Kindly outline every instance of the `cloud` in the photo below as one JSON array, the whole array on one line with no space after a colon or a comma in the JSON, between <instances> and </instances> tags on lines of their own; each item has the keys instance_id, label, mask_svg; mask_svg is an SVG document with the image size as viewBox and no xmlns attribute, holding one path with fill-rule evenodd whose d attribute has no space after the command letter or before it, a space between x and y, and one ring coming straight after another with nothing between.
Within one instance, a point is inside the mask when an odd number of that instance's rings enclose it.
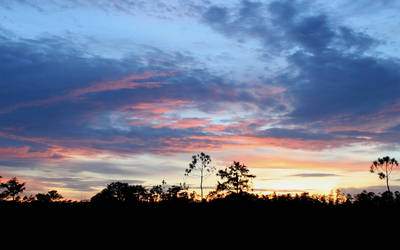
<instances>
[{"instance_id":1,"label":"cloud","mask_svg":"<svg viewBox=\"0 0 400 250\"><path fill-rule=\"evenodd\" d=\"M124 89L133 89L142 87L147 88L151 88L159 86L165 83L159 82L134 82L134 80L143 79L147 79L156 76L164 76L168 73L147 73L142 75L138 75L134 74L123 78L122 79L110 80L94 83L87 87L83 88L79 88L72 91L65 95L58 96L54 96L44 99L22 103L0 109L0 114L4 113L8 113L20 108L36 106L49 105L57 102L68 101L75 101L85 95L95 93L109 91L114 91Z\"/></svg>"},{"instance_id":2,"label":"cloud","mask_svg":"<svg viewBox=\"0 0 400 250\"><path fill-rule=\"evenodd\" d=\"M304 178L313 177L334 177L341 176L336 174L319 173L302 173L298 174L290 175L292 177L306 177Z\"/></svg>"},{"instance_id":3,"label":"cloud","mask_svg":"<svg viewBox=\"0 0 400 250\"><path fill-rule=\"evenodd\" d=\"M337 139L336 137L326 133L314 133L308 130L299 128L292 129L280 128L271 128L258 132L260 133L256 133L260 136L268 137L281 138L286 138L308 140L318 140L329 141Z\"/></svg>"},{"instance_id":4,"label":"cloud","mask_svg":"<svg viewBox=\"0 0 400 250\"><path fill-rule=\"evenodd\" d=\"M143 181L132 179L119 180L115 180L111 178L104 180L105 179L99 180L91 180L86 178L72 177L36 177L31 179L34 182L40 183L46 186L50 189L69 189L78 190L81 192L94 192L98 191L107 186L107 184L118 181L131 184L131 185L142 184ZM30 190L33 191L35 190Z\"/></svg>"},{"instance_id":5,"label":"cloud","mask_svg":"<svg viewBox=\"0 0 400 250\"><path fill-rule=\"evenodd\" d=\"M244 40L258 40L269 54L286 58L287 68L268 80L285 89L282 95L288 102L285 118L281 120L282 127L297 125L300 129L285 130L279 129L270 130L263 133L274 133L279 136L299 136L304 138L315 134L315 130L319 131L328 130L332 127L351 126L356 130L365 128L370 120L379 114L380 120L374 119L374 128L379 127L385 131L388 119L394 125L399 122L395 118L399 113L391 108L397 105L400 98L400 84L400 75L397 69L400 65L397 59L378 56L372 51L381 41L368 35L336 23L326 13L311 11L311 6L305 1L276 1L269 3L242 1L237 9L225 7L212 6L203 15L203 22L209 25L215 30L231 38ZM318 137L329 140L337 135L328 133L324 135L320 132ZM271 62L271 56L264 59ZM389 98L387 93L392 93Z\"/></svg>"},{"instance_id":6,"label":"cloud","mask_svg":"<svg viewBox=\"0 0 400 250\"><path fill-rule=\"evenodd\" d=\"M314 191L313 189L278 189L260 188L256 188L252 191L259 192L263 192L280 193L308 193Z\"/></svg>"},{"instance_id":7,"label":"cloud","mask_svg":"<svg viewBox=\"0 0 400 250\"><path fill-rule=\"evenodd\" d=\"M338 9L342 12L346 13L346 16L356 12L357 14L361 15L365 15L369 16L372 15L376 16L379 13L383 11L392 10L396 10L400 8L400 5L398 1L394 0L377 1L371 0L365 0L361 2L350 2L343 0L339 0L341 1L337 1L336 5Z\"/></svg>"},{"instance_id":8,"label":"cloud","mask_svg":"<svg viewBox=\"0 0 400 250\"><path fill-rule=\"evenodd\" d=\"M175 120L172 122L167 123L158 125L155 127L169 127L173 129L186 129L190 128L207 127L210 122L208 119L194 118L182 118L184 119L176 120Z\"/></svg>"},{"instance_id":9,"label":"cloud","mask_svg":"<svg viewBox=\"0 0 400 250\"><path fill-rule=\"evenodd\" d=\"M400 129L399 59L378 52L383 42L371 32L365 33L346 25L330 12L332 6L341 6L345 1L330 3L297 0L289 1L217 1L158 1L53 0L45 2L17 0L0 3L1 10L7 13L17 10L43 17L42 22L54 17L49 13L61 13L66 19L36 38L41 29L25 33L22 19L20 29L8 22L0 26L0 148L1 166L12 171L32 169L60 173L52 179L38 180L73 189L93 190L105 180L90 179L86 182L76 175L105 176L134 176L133 181L152 174L178 170L174 164L160 164L166 168L144 165L118 165L98 160L89 163L82 159L101 159L105 155L128 161L141 155L172 155L187 154L202 150L221 155L249 150L253 152L278 152L274 148L296 150L292 157L298 157L306 151L313 156L324 150L335 155L334 149L355 144L375 149L392 150L399 145ZM159 32L143 32L132 36L128 23L119 21L139 22L142 17L158 26L158 20L171 19L159 26L171 32L167 42L160 42ZM120 25L114 33L96 33L88 20L105 14L117 15L122 17L111 24ZM329 163L333 169L338 165L331 162L295 161L289 162L282 156L281 162L262 159L254 163L258 166L272 165L297 168L318 167ZM362 6L363 15L373 8L381 9L398 6L393 0L379 3L367 1L371 6ZM332 177L337 175L321 173L299 173L297 177ZM187 29L194 37L173 40L176 32ZM340 8L344 18L348 18L351 10ZM357 3L347 4L353 11L361 5ZM197 37L197 31L216 32ZM82 18L68 18L78 10ZM16 12L9 18L19 24ZM345 161L347 167L355 164Z\"/></svg>"},{"instance_id":10,"label":"cloud","mask_svg":"<svg viewBox=\"0 0 400 250\"><path fill-rule=\"evenodd\" d=\"M339 188L340 191L347 194L347 193L353 195L358 194L364 191L365 190L368 192L373 192L377 194L380 194L386 192L387 190L386 186L365 186L363 187L345 187ZM391 185L390 188L392 192L399 191L400 191L400 186L398 185Z\"/></svg>"},{"instance_id":11,"label":"cloud","mask_svg":"<svg viewBox=\"0 0 400 250\"><path fill-rule=\"evenodd\" d=\"M299 74L290 80L295 82L299 85L289 90L290 95L295 98L295 105L296 109L290 114L294 121L303 122L312 122L331 118L335 118L340 115L352 116L353 119L362 116L360 115L374 114L395 104L400 97L395 95L388 99L385 95L389 92L397 93L400 89L396 82L400 81L400 75L395 69L398 64L391 60L384 60L368 57L349 56L341 54L336 51L332 51L319 55L309 56L303 53L298 53L292 56L290 60L293 64L297 66Z\"/></svg>"},{"instance_id":12,"label":"cloud","mask_svg":"<svg viewBox=\"0 0 400 250\"><path fill-rule=\"evenodd\" d=\"M272 28L268 24L267 20L264 15L266 10L266 6L259 2L241 1L238 8L236 5L234 8L215 6L211 6L202 14L202 21L210 26L217 31L229 37L238 39L247 40L248 38L253 39L266 39Z\"/></svg>"},{"instance_id":13,"label":"cloud","mask_svg":"<svg viewBox=\"0 0 400 250\"><path fill-rule=\"evenodd\" d=\"M4 158L13 159L24 159L30 161L33 159L44 159L55 160L59 160L63 158L61 154L57 154L57 150L53 149L40 152L41 151L34 151L30 149L33 149L29 146L24 146L22 147L6 147L0 148L0 157Z\"/></svg>"},{"instance_id":14,"label":"cloud","mask_svg":"<svg viewBox=\"0 0 400 250\"><path fill-rule=\"evenodd\" d=\"M228 105L233 105L240 110L244 105L260 103L266 99L272 99L281 92L273 88L269 96L253 94L257 91L249 91L246 85L242 84L233 85L221 77L204 70L184 70L180 68L181 56L175 57L171 53L169 66L155 62L150 66L143 62L143 53L138 61L135 54L119 60L86 55L66 39L55 37L50 37L37 40L10 40L4 37L0 41L1 72L5 77L0 85L4 91L0 92L2 108L0 114L0 149L5 158L3 162L9 164L14 161L18 164L22 161L36 160L49 161L62 161L76 155L88 156L106 153L124 155L129 154L152 153L187 152L186 148L179 149L173 146L181 140L179 144L192 143L190 137L214 133L223 127L214 123L211 118L181 117L180 111L209 113L218 112L232 113ZM259 121L255 121L244 125L233 124L229 129L249 127Z\"/></svg>"},{"instance_id":15,"label":"cloud","mask_svg":"<svg viewBox=\"0 0 400 250\"><path fill-rule=\"evenodd\" d=\"M220 150L230 148L278 147L317 151L366 141L391 142L398 133L396 121L386 122L399 113L397 98L398 64L395 59L374 57L371 51L379 41L349 28L335 25L327 14L309 12L309 6L302 1L280 1L269 3L241 1L237 6L211 6L197 9L198 13L202 13L201 21L223 35L244 42L250 40L260 41L263 50L286 58L287 68L271 78L262 78L259 83L236 82L205 68L186 67L198 62L195 55L181 51L166 51L150 46L142 46L142 50L120 59L111 59L87 54L66 38L60 37L43 37L39 39L0 39L0 73L5 76L1 83L0 102L0 138L0 152L14 152L5 160L34 158L51 161L60 161L75 155L95 155L104 153L122 155L148 153L163 154L183 152L198 149ZM367 121L372 116L383 118L374 120L374 126L366 128ZM378 126L382 131L370 131ZM392 93L391 98L387 98L387 93ZM224 119L216 118L221 115Z\"/></svg>"},{"instance_id":16,"label":"cloud","mask_svg":"<svg viewBox=\"0 0 400 250\"><path fill-rule=\"evenodd\" d=\"M197 1L187 0L185 1L173 0L166 2L162 0L154 0L150 2L143 0L120 0L116 1L100 0L71 0L66 2L63 0L54 0L45 2L41 1L33 1L17 0L12 2L4 1L0 2L0 7L11 10L23 6L30 7L40 12L44 12L45 13L51 11L55 8L59 10L70 10L82 8L90 8L112 13L122 13L134 16L139 13L158 18L167 19L172 19L190 17L200 12L204 9L203 5L207 3L203 1L200 3Z\"/></svg>"}]
</instances>

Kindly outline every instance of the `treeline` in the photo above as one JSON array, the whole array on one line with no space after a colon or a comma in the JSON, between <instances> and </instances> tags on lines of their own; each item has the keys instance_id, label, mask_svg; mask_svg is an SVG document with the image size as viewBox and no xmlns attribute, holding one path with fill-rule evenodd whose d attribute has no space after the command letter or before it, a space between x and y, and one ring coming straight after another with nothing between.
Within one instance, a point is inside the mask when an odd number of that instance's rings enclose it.
<instances>
[{"instance_id":1,"label":"treeline","mask_svg":"<svg viewBox=\"0 0 400 250\"><path fill-rule=\"evenodd\" d=\"M199 195L194 191L190 192L187 186L183 185L175 185L168 187L163 187L163 185L154 186L150 188L146 188L140 185L130 185L127 183L115 182L110 184L99 193L92 197L88 202L94 206L108 206L145 207L169 207L180 206L203 207L217 207L244 206L256 208L385 208L392 207L400 208L400 192L384 192L380 194L364 191L356 195L345 194L338 190L334 193L327 195L303 193L291 194L257 194L242 190L235 190L224 192L217 190L210 192L203 200L199 199Z\"/></svg>"},{"instance_id":2,"label":"treeline","mask_svg":"<svg viewBox=\"0 0 400 250\"><path fill-rule=\"evenodd\" d=\"M0 183L0 201L4 201L23 202L51 202L56 201L64 199L61 194L59 194L57 190L51 190L46 193L39 193L35 195L23 196L19 196L24 192L26 188L26 183L22 183L16 178L18 177L13 177L4 183ZM0 175L0 180L2 177Z\"/></svg>"},{"instance_id":3,"label":"treeline","mask_svg":"<svg viewBox=\"0 0 400 250\"><path fill-rule=\"evenodd\" d=\"M44 207L55 208L116 208L120 207L133 209L138 208L219 208L242 207L258 209L283 209L334 208L338 209L359 208L400 208L400 192L385 192L380 194L364 191L355 195L345 194L338 190L334 193L329 195L324 195L304 193L292 194L256 194L241 189L222 192L217 190L210 192L203 200L199 199L199 195L194 191L190 191L186 185L174 185L170 186L165 183L148 188L141 185L131 185L127 183L119 182L114 182L109 184L100 192L93 196L90 200L82 201L78 201L64 200L62 196L56 190L52 190L46 193L40 193L33 195L21 197L13 187L18 187L21 194L24 190L25 183L19 183L18 179L14 177L5 183L1 183L2 188L6 190L1 191L0 208L11 208L15 207L26 208Z\"/></svg>"},{"instance_id":4,"label":"treeline","mask_svg":"<svg viewBox=\"0 0 400 250\"><path fill-rule=\"evenodd\" d=\"M132 185L122 182L113 182L109 184L102 190L86 201L70 201L64 200L57 190L51 190L46 193L39 193L35 195L25 196L20 195L25 191L26 183L22 183L15 177L5 182L0 184L0 207L26 207L99 208L119 207L132 208L174 208L178 207L185 208L189 207L196 208L227 208L232 206L236 207L259 208L341 208L400 208L400 192L390 192L388 179L393 167L397 167L399 163L393 158L385 157L373 162L371 168L383 167L384 173L379 172L380 179L386 179L388 191L380 194L365 191L355 195L345 194L338 190L334 194L323 195L304 193L279 195L275 193L266 195L252 193L252 180L257 177L251 173L245 164L234 161L232 165L216 172L216 168L211 165L211 157L203 153L192 155L192 160L185 172L185 176L194 175L196 171L200 180L200 194L192 190L185 184L169 185L163 180L161 184L150 187L146 187L142 185ZM205 177L215 173L219 180L215 189L204 196L203 185Z\"/></svg>"},{"instance_id":5,"label":"treeline","mask_svg":"<svg viewBox=\"0 0 400 250\"><path fill-rule=\"evenodd\" d=\"M27 208L32 207L85 208L108 208L112 207L137 208L214 208L243 207L259 209L264 208L292 209L307 208L334 208L338 209L355 208L400 208L400 192L385 192L380 194L364 191L355 195L345 194L338 190L334 193L329 195L311 194L307 193L291 194L257 194L245 191L211 192L202 200L199 199L199 195L194 191L190 192L187 186L183 185L175 185L169 186L165 183L148 188L141 185L131 185L127 183L119 182L114 182L109 184L100 192L93 196L90 200L82 201L78 201L64 200L56 190L52 190L47 193L40 193L34 196L19 198L5 197L4 192L0 203L0 207L23 207ZM16 178L11 179L21 185Z\"/></svg>"}]
</instances>

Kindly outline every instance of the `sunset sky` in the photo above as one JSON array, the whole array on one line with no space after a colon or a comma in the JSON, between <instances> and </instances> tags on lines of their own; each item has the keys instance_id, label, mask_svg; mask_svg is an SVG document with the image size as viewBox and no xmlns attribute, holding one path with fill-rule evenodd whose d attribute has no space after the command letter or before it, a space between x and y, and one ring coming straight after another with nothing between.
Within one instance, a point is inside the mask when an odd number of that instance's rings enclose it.
<instances>
[{"instance_id":1,"label":"sunset sky","mask_svg":"<svg viewBox=\"0 0 400 250\"><path fill-rule=\"evenodd\" d=\"M68 199L88 199L111 182L120 181L147 186L159 184L164 180L171 185L186 182L193 190L199 186L199 177L185 177L184 172L195 153L204 152L210 155L217 170L225 168L235 161L243 162L257 178L253 181L255 192L293 192L328 193L338 187L346 192L358 192L366 189L376 192L385 190L385 183L368 170L372 161L383 156L400 157L400 0L333 0L241 1L175 0L0 0L0 174L5 180L14 176L27 183L26 195L55 189ZM400 170L393 173L390 182L393 190L400 190ZM214 175L207 178L207 187L214 189L217 181Z\"/></svg>"}]
</instances>

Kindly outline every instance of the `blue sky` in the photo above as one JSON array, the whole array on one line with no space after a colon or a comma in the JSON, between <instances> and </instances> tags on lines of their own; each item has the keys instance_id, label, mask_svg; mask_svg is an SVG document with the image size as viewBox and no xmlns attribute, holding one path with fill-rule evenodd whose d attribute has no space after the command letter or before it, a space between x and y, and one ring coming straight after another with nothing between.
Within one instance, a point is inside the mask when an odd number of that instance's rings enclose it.
<instances>
[{"instance_id":1,"label":"blue sky","mask_svg":"<svg viewBox=\"0 0 400 250\"><path fill-rule=\"evenodd\" d=\"M400 22L398 1L286 1L130 1L76 0L20 1L0 1L0 144L0 175L6 178L16 175L28 183L28 193L56 189L71 199L88 198L112 181L119 180L151 186L164 179L171 184L186 182L194 189L198 186L197 179L182 176L193 154L203 151L211 155L217 168L223 168L235 160L244 162L257 176L254 185L257 191L302 191L327 193L336 188L347 190L373 189L383 184L367 170L371 162L381 156L399 157L400 117L400 65L399 56L400 38L396 36ZM217 180L210 176L208 185L213 188ZM392 178L394 187L399 184L395 173Z\"/></svg>"}]
</instances>

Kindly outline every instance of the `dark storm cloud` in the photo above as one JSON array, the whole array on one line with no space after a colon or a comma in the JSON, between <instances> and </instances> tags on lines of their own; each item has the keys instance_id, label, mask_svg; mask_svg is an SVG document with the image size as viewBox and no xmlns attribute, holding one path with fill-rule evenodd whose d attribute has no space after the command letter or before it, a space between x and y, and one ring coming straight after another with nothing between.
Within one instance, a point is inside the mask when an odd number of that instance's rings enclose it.
<instances>
[{"instance_id":1,"label":"dark storm cloud","mask_svg":"<svg viewBox=\"0 0 400 250\"><path fill-rule=\"evenodd\" d=\"M296 121L302 122L322 120L334 117L340 115L352 115L355 119L360 115L372 114L394 105L399 98L400 83L400 74L397 69L399 65L396 61L387 59L381 59L369 57L360 57L353 55L345 55L341 54L336 51L329 51L322 54L311 56L300 52L295 54L289 59L299 71L298 75L289 80L295 83L294 87L290 88L290 93L293 97L295 101L295 109L290 115ZM388 93L391 93L390 98L388 98Z\"/></svg>"},{"instance_id":2,"label":"dark storm cloud","mask_svg":"<svg viewBox=\"0 0 400 250\"><path fill-rule=\"evenodd\" d=\"M394 105L400 98L400 85L399 60L392 58L374 56L370 53L381 41L347 27L332 23L327 13L317 13L307 1L277 1L267 4L256 2L242 1L238 10L225 7L214 6L209 8L203 15L203 21L226 36L242 40L255 39L261 42L266 52L277 55L286 56L288 68L277 75L274 82L287 88L285 94L294 109L288 115L290 119L285 120L285 124L309 124L317 122L325 128L330 126L345 125L351 120L351 124L356 127L366 122L358 119L362 116L373 115Z\"/></svg>"},{"instance_id":3,"label":"dark storm cloud","mask_svg":"<svg viewBox=\"0 0 400 250\"><path fill-rule=\"evenodd\" d=\"M51 96L57 94L61 94L67 91L92 82L107 78L116 78L121 77L129 71L139 66L133 61L118 61L101 58L89 58L86 54L72 46L70 42L60 37L53 37L37 40L21 40L17 41L5 39L0 39L0 56L1 62L0 73L2 76L0 97L1 107L8 105Z\"/></svg>"}]
</instances>

